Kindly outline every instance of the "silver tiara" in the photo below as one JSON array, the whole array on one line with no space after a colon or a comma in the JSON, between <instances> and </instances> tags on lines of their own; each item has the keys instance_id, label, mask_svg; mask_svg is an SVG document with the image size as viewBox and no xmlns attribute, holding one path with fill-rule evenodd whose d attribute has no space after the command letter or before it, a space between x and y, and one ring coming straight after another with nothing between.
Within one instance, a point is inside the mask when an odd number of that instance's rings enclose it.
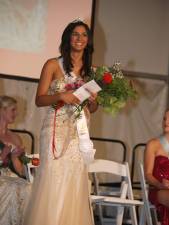
<instances>
[{"instance_id":1,"label":"silver tiara","mask_svg":"<svg viewBox=\"0 0 169 225\"><path fill-rule=\"evenodd\" d=\"M80 18L78 18L74 20L70 23L75 23L82 22L84 21Z\"/></svg>"}]
</instances>

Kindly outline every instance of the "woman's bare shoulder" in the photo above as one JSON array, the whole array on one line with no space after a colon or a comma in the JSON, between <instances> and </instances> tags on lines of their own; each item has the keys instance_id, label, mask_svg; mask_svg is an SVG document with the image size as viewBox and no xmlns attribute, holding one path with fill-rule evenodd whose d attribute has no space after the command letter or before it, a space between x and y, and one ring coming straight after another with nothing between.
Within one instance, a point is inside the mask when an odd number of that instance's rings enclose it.
<instances>
[{"instance_id":1,"label":"woman's bare shoulder","mask_svg":"<svg viewBox=\"0 0 169 225\"><path fill-rule=\"evenodd\" d=\"M45 62L44 67L50 67L57 68L59 66L59 62L58 58L51 58L49 59Z\"/></svg>"},{"instance_id":2,"label":"woman's bare shoulder","mask_svg":"<svg viewBox=\"0 0 169 225\"><path fill-rule=\"evenodd\" d=\"M146 149L147 151L150 150L152 151L153 149L155 151L159 149L160 145L159 139L157 138L153 138L149 140L146 145Z\"/></svg>"},{"instance_id":3,"label":"woman's bare shoulder","mask_svg":"<svg viewBox=\"0 0 169 225\"><path fill-rule=\"evenodd\" d=\"M51 58L47 60L44 65L42 69L41 74L40 80L44 80L45 84L47 79L48 80L50 84L50 81L54 79L56 76L57 78L57 76L59 69L59 60L56 58Z\"/></svg>"},{"instance_id":4,"label":"woman's bare shoulder","mask_svg":"<svg viewBox=\"0 0 169 225\"><path fill-rule=\"evenodd\" d=\"M146 143L149 145L158 145L159 143L159 139L157 138L153 138L151 139Z\"/></svg>"}]
</instances>

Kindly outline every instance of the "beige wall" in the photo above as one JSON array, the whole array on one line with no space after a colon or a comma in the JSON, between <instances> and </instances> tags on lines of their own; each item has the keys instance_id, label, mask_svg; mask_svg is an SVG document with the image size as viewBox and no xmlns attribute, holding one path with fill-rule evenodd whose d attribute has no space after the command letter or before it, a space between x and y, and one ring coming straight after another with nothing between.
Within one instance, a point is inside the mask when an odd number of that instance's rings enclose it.
<instances>
[{"instance_id":1,"label":"beige wall","mask_svg":"<svg viewBox=\"0 0 169 225\"><path fill-rule=\"evenodd\" d=\"M169 43L169 0L126 0L128 1L120 0L97 0L96 3L95 31L94 36L95 47L94 62L96 65L103 64L112 65L113 62L119 60L122 64L124 69L126 70L156 74L168 74Z\"/></svg>"}]
</instances>

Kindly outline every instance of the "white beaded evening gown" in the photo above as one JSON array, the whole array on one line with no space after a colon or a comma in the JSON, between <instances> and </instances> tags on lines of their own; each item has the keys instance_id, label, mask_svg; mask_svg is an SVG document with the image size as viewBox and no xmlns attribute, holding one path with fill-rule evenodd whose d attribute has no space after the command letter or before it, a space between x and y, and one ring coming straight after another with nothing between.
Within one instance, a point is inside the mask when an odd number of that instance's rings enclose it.
<instances>
[{"instance_id":1,"label":"white beaded evening gown","mask_svg":"<svg viewBox=\"0 0 169 225\"><path fill-rule=\"evenodd\" d=\"M87 170L80 152L79 149L79 144L76 125L76 121L72 115L73 111L72 107L69 105L65 105L56 111L51 107L48 109L41 132L40 143L40 166L34 181L32 194L23 225L94 225L93 220L89 197L88 180ZM64 78L61 80L53 80L50 87L49 94L53 94L57 91L64 91L66 85L77 81L77 77L71 72L71 76L66 75L63 69L62 63L62 59L58 59L62 70L64 74ZM55 155L57 159L54 159L54 153ZM54 150L54 145L55 147L55 153Z\"/></svg>"},{"instance_id":2,"label":"white beaded evening gown","mask_svg":"<svg viewBox=\"0 0 169 225\"><path fill-rule=\"evenodd\" d=\"M0 171L0 225L21 225L23 222L23 216L25 208L26 207L30 192L31 188L31 184L24 179L19 177L15 174L8 168L1 168Z\"/></svg>"}]
</instances>

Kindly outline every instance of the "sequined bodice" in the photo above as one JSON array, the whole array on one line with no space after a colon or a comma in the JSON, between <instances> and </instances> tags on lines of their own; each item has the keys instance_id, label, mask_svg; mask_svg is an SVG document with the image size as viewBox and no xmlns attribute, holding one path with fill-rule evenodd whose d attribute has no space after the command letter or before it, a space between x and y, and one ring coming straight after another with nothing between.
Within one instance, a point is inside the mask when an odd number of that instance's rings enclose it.
<instances>
[{"instance_id":1,"label":"sequined bodice","mask_svg":"<svg viewBox=\"0 0 169 225\"><path fill-rule=\"evenodd\" d=\"M63 67L63 60L64 59L60 58L59 57L58 62L63 74L64 74L64 77L60 79L54 79L51 83L49 90L49 94L55 94L55 92L67 91L66 90L66 85L68 85L82 80L83 79L79 76L75 75L75 73L71 72L69 73L71 74L66 74Z\"/></svg>"},{"instance_id":2,"label":"sequined bodice","mask_svg":"<svg viewBox=\"0 0 169 225\"><path fill-rule=\"evenodd\" d=\"M160 181L161 183L162 181L162 179L168 179L169 181L169 158L165 156L159 155L160 156L156 156L155 159L153 173L154 177Z\"/></svg>"},{"instance_id":3,"label":"sequined bodice","mask_svg":"<svg viewBox=\"0 0 169 225\"><path fill-rule=\"evenodd\" d=\"M62 62L62 58L60 59L59 60L59 64L62 71L64 75L64 77L60 79L55 79L52 81L50 86L48 92L49 95L53 95L57 92L63 92L69 90L70 86L72 86L73 88L74 85L83 83L83 79L81 77L77 76L72 72L71 71L70 75L66 74L63 68ZM68 114L69 116L73 114L74 109L75 108L71 106L73 105L69 105L65 104L64 106L60 108L61 109L57 111L57 115L59 115ZM54 108L50 107L49 112L50 113L52 109L53 112L53 109Z\"/></svg>"},{"instance_id":4,"label":"sequined bodice","mask_svg":"<svg viewBox=\"0 0 169 225\"><path fill-rule=\"evenodd\" d=\"M165 156L159 155L155 157L153 172L153 176L160 182L162 182L163 179L165 179L169 180L169 158ZM159 189L153 188L149 190L149 199L152 204L156 206L156 208L158 215L160 219L161 225L169 225L169 208L164 205L160 204L159 200L158 199L158 195Z\"/></svg>"}]
</instances>

